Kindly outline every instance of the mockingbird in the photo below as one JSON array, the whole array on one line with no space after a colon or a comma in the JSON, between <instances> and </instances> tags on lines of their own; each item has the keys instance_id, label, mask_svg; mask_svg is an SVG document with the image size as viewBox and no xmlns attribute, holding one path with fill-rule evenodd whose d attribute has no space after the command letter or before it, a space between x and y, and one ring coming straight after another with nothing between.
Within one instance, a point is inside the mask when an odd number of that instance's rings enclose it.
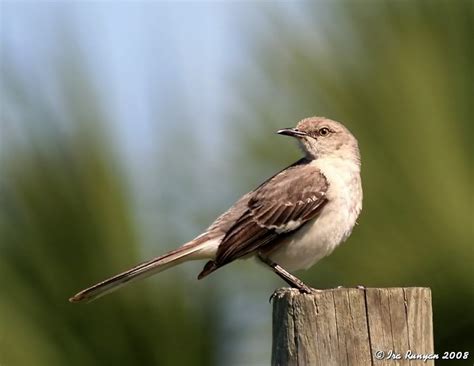
<instances>
[{"instance_id":1,"label":"mockingbird","mask_svg":"<svg viewBox=\"0 0 474 366\"><path fill-rule=\"evenodd\" d=\"M82 291L70 298L70 302L91 301L113 291L130 282L152 275L189 260L209 259L197 279L201 279L236 259L254 256L267 265L289 284L307 294L312 290L289 272L310 267L319 260L328 255L350 235L362 207L362 191L360 175L360 157L357 140L341 123L321 117L312 117L300 121L295 128L281 129L276 133L296 138L304 153L304 157L267 180L255 189L242 197L228 210L216 219L205 232L177 249L132 268Z\"/></svg>"}]
</instances>

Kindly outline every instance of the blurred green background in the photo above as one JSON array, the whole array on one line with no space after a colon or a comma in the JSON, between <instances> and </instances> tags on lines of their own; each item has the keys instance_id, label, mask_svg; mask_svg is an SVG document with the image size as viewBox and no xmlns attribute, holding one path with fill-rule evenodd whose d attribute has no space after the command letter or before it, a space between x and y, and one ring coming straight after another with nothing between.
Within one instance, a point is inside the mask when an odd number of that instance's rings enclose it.
<instances>
[{"instance_id":1,"label":"blurred green background","mask_svg":"<svg viewBox=\"0 0 474 366\"><path fill-rule=\"evenodd\" d=\"M364 210L349 242L300 277L315 287L356 286L430 286L433 291L435 351L474 351L473 218L472 136L474 3L470 1L351 1L289 2L177 3L27 2L1 1L0 258L0 365L266 365L270 362L271 309L266 299L282 283L276 276L251 261L231 264L202 282L194 278L204 263L189 263L85 306L68 304L67 298L79 289L176 246L195 236L242 194L299 157L298 149L287 139L274 135L276 129L293 125L301 118L320 114L344 122L359 139L363 162Z\"/></svg>"}]
</instances>

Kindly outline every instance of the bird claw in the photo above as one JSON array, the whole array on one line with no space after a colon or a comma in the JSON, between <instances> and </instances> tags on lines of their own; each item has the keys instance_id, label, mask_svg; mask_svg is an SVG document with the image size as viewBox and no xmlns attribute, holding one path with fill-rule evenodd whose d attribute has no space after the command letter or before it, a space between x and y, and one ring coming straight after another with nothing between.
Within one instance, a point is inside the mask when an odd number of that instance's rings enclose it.
<instances>
[{"instance_id":1,"label":"bird claw","mask_svg":"<svg viewBox=\"0 0 474 366\"><path fill-rule=\"evenodd\" d=\"M277 296L284 291L284 288L280 288L276 290L275 290L269 298L269 303L271 303L276 296Z\"/></svg>"},{"instance_id":2,"label":"bird claw","mask_svg":"<svg viewBox=\"0 0 474 366\"><path fill-rule=\"evenodd\" d=\"M297 289L300 293L309 294L320 291L320 290L308 287L307 285L303 284L298 284L298 287L295 286L291 288ZM271 303L275 297L276 297L285 292L286 288L281 288L274 291L269 298L269 303Z\"/></svg>"},{"instance_id":3,"label":"bird claw","mask_svg":"<svg viewBox=\"0 0 474 366\"><path fill-rule=\"evenodd\" d=\"M356 285L355 289L356 288L357 289L364 290L367 288L363 285ZM337 286L336 289L341 289L345 287L341 285L339 286Z\"/></svg>"},{"instance_id":4,"label":"bird claw","mask_svg":"<svg viewBox=\"0 0 474 366\"><path fill-rule=\"evenodd\" d=\"M298 289L301 293L310 294L313 292L313 289L309 287L304 284L301 284L297 287Z\"/></svg>"}]
</instances>

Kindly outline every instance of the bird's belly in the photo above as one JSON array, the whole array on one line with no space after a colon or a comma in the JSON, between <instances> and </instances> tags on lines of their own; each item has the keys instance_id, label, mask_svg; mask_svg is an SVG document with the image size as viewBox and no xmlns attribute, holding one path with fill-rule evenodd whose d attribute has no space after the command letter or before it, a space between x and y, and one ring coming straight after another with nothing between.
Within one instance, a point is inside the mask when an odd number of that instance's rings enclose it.
<instances>
[{"instance_id":1,"label":"bird's belly","mask_svg":"<svg viewBox=\"0 0 474 366\"><path fill-rule=\"evenodd\" d=\"M352 213L350 209L340 202L337 204L331 202L324 207L320 216L310 221L303 227L293 234L284 239L269 255L270 259L280 265L287 270L292 271L309 268L318 261L329 254L342 242L350 235L358 215Z\"/></svg>"}]
</instances>

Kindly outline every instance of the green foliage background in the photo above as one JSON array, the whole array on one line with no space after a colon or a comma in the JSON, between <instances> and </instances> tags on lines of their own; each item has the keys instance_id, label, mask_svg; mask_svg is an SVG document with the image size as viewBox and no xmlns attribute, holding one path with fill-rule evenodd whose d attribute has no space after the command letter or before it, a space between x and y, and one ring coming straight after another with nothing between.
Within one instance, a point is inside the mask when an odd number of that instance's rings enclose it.
<instances>
[{"instance_id":1,"label":"green foliage background","mask_svg":"<svg viewBox=\"0 0 474 366\"><path fill-rule=\"evenodd\" d=\"M345 122L359 139L362 156L365 199L363 212L349 242L302 277L310 283L326 286L363 284L376 287L401 286L430 286L433 292L436 350L472 349L474 324L473 249L473 191L472 170L473 144L472 101L474 89L472 41L473 27L473 3L469 1L361 1L337 2L332 8L321 7L319 3L308 3L304 22L297 24L286 21L279 11L273 11L269 21L269 30L261 37L252 37L258 66L265 84L250 78L242 82L242 106L253 105L251 119L260 126L249 125L247 130L235 129L246 144L240 155L241 162L252 160L273 171L288 154L272 144L262 144L267 138L266 131L275 130L281 123L314 114L327 116ZM249 110L240 118L248 120Z\"/></svg>"},{"instance_id":2,"label":"green foliage background","mask_svg":"<svg viewBox=\"0 0 474 366\"><path fill-rule=\"evenodd\" d=\"M272 136L273 131L311 115L325 115L345 123L359 139L363 158L364 210L350 241L301 277L316 287L353 286L430 286L433 292L436 351L473 351L473 269L472 98L474 94L472 37L474 12L472 1L337 1L300 4L304 11L300 18L287 17L285 3L260 5L262 23L245 31L251 65L235 71L233 105L226 113L219 158L226 162L223 167L207 171L197 170L190 161L182 163L194 180L204 173L220 173L219 190L233 192L234 198L299 156L297 151L288 141ZM55 69L62 113L58 114L40 85L24 80L3 53L0 176L0 365L199 365L222 364L233 339L245 336L245 332L229 335L224 329L229 308L223 298L238 296L225 288L239 286L233 278L242 274L243 288L261 272L252 265L223 269L222 281L217 279L191 293L187 273L176 271L162 281L145 282L88 306L72 306L65 301L74 291L143 259L140 236L127 178L114 147L108 139L108 114L79 54L69 48L70 59ZM177 209L174 198L181 187L191 194L199 194L190 182L166 162L176 144L172 141L162 146L161 168L176 189L170 191L160 208L171 216L156 225L167 228L156 239L158 249L183 240L177 220L183 213ZM202 228L231 202L228 196L204 206L198 197L190 218ZM198 154L202 147L191 135L185 145ZM167 114L167 122L186 113L177 107ZM266 293L281 283L275 278L270 286L259 288ZM255 296L248 303L264 302L268 296ZM250 364L234 354L234 364ZM260 347L269 347L269 339L260 339ZM245 319L245 311L236 316Z\"/></svg>"}]
</instances>

